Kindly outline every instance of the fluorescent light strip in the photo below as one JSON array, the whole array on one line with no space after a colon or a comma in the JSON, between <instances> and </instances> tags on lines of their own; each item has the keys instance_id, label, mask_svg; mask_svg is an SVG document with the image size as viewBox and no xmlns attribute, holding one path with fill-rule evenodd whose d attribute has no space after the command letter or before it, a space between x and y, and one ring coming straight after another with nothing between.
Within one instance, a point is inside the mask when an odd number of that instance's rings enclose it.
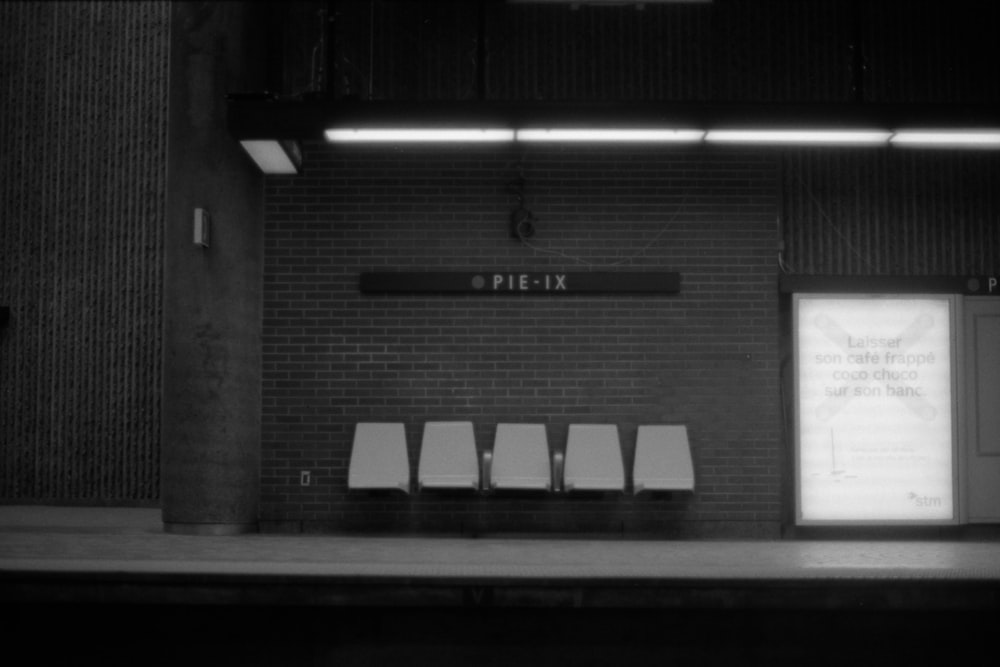
<instances>
[{"instance_id":1,"label":"fluorescent light strip","mask_svg":"<svg viewBox=\"0 0 1000 667\"><path fill-rule=\"evenodd\" d=\"M549 129L528 128L516 130L516 141L521 142L612 142L625 143L634 142L657 143L686 142L699 142L704 136L704 131L687 129L665 129L647 128L643 129L607 128L581 128Z\"/></svg>"},{"instance_id":2,"label":"fluorescent light strip","mask_svg":"<svg viewBox=\"0 0 1000 667\"><path fill-rule=\"evenodd\" d=\"M707 132L705 140L709 142L726 143L808 145L814 144L831 145L863 145L884 144L890 139L891 132L880 130L768 130L734 129L732 130L712 130Z\"/></svg>"},{"instance_id":3,"label":"fluorescent light strip","mask_svg":"<svg viewBox=\"0 0 1000 667\"><path fill-rule=\"evenodd\" d=\"M334 143L504 143L514 141L528 143L558 142L653 143L693 143L702 141L725 144L789 145L874 145L890 143L897 146L956 148L1000 148L1000 129L964 130L901 130L896 132L874 129L850 130L798 130L728 129L703 131L696 129L634 128L528 128L516 130L505 128L336 128L325 131L327 140ZM276 141L240 141L264 173L287 174L298 173L295 166Z\"/></svg>"},{"instance_id":4,"label":"fluorescent light strip","mask_svg":"<svg viewBox=\"0 0 1000 667\"><path fill-rule=\"evenodd\" d=\"M1000 148L1000 129L985 129L981 130L901 130L896 132L890 141L894 145L913 147L938 147L942 148L953 147L976 148Z\"/></svg>"},{"instance_id":5,"label":"fluorescent light strip","mask_svg":"<svg viewBox=\"0 0 1000 667\"><path fill-rule=\"evenodd\" d=\"M344 129L327 129L325 134L328 141L336 143L424 142L451 142L455 143L472 142L510 142L514 140L514 129L494 128L471 129L457 128L439 129L433 128L385 129L360 129L346 128Z\"/></svg>"},{"instance_id":6,"label":"fluorescent light strip","mask_svg":"<svg viewBox=\"0 0 1000 667\"><path fill-rule=\"evenodd\" d=\"M258 166L261 171L266 174L293 175L298 173L298 169L278 140L240 140L241 145Z\"/></svg>"}]
</instances>

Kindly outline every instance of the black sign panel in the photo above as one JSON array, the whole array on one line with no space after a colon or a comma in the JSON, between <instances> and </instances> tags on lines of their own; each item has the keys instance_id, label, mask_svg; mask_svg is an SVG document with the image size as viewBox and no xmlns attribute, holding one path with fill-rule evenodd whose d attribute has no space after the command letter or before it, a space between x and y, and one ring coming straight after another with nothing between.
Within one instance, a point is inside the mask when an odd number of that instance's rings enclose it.
<instances>
[{"instance_id":1,"label":"black sign panel","mask_svg":"<svg viewBox=\"0 0 1000 667\"><path fill-rule=\"evenodd\" d=\"M873 294L906 293L947 293L981 296L1000 296L1000 275L960 276L846 276L806 275L782 275L779 280L780 291L784 293L826 293L853 292Z\"/></svg>"},{"instance_id":2,"label":"black sign panel","mask_svg":"<svg viewBox=\"0 0 1000 667\"><path fill-rule=\"evenodd\" d=\"M363 293L450 293L505 294L522 293L554 296L576 294L632 293L672 294L680 291L680 274L675 272L513 272L492 271L488 272L390 272L361 274L360 288Z\"/></svg>"}]
</instances>

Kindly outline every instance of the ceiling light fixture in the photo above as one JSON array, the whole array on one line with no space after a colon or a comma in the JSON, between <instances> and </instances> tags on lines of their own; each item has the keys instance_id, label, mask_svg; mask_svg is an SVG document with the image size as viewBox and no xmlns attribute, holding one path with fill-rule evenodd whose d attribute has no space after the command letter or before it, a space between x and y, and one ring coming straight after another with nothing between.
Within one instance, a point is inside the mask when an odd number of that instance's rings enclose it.
<instances>
[{"instance_id":1,"label":"ceiling light fixture","mask_svg":"<svg viewBox=\"0 0 1000 667\"><path fill-rule=\"evenodd\" d=\"M1000 129L933 130L914 129L910 130L900 130L894 133L889 142L893 145L912 147L939 148L1000 148Z\"/></svg>"},{"instance_id":2,"label":"ceiling light fixture","mask_svg":"<svg viewBox=\"0 0 1000 667\"><path fill-rule=\"evenodd\" d=\"M227 116L229 130L265 174L301 174L301 160L297 142L323 138L332 143L349 144L438 146L461 143L502 146L514 144L632 146L661 146L711 144L716 146L799 147L888 147L935 150L1000 150L1000 105L854 105L647 103L608 104L565 101L539 102L406 102L302 99L280 99L268 94L229 94Z\"/></svg>"},{"instance_id":3,"label":"ceiling light fixture","mask_svg":"<svg viewBox=\"0 0 1000 667\"><path fill-rule=\"evenodd\" d=\"M724 129L707 131L705 141L715 143L723 143L787 145L867 145L886 144L892 133L888 131L872 129L852 130L822 130L818 129L804 130L764 129Z\"/></svg>"},{"instance_id":4,"label":"ceiling light fixture","mask_svg":"<svg viewBox=\"0 0 1000 667\"><path fill-rule=\"evenodd\" d=\"M240 140L240 144L264 174L287 175L298 174L301 167L301 152L297 143L292 141L269 139Z\"/></svg>"},{"instance_id":5,"label":"ceiling light fixture","mask_svg":"<svg viewBox=\"0 0 1000 667\"><path fill-rule=\"evenodd\" d=\"M580 142L649 143L700 142L705 135L704 131L691 129L631 128L569 128L549 129L528 128L516 130L516 141L521 142Z\"/></svg>"},{"instance_id":6,"label":"ceiling light fixture","mask_svg":"<svg viewBox=\"0 0 1000 667\"><path fill-rule=\"evenodd\" d=\"M470 142L501 143L514 141L514 130L501 128L334 128L325 130L326 139L333 143L381 143L406 142L459 143Z\"/></svg>"}]
</instances>

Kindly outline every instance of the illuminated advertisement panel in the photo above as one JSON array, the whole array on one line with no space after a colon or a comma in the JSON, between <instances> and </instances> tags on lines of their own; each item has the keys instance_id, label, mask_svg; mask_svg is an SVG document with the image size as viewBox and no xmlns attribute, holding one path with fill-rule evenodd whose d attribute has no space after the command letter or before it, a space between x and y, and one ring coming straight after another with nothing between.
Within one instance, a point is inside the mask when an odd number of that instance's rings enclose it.
<instances>
[{"instance_id":1,"label":"illuminated advertisement panel","mask_svg":"<svg viewBox=\"0 0 1000 667\"><path fill-rule=\"evenodd\" d=\"M793 299L796 384L796 466L797 522L801 524L844 523L953 523L956 517L953 399L953 296L796 294Z\"/></svg>"}]
</instances>

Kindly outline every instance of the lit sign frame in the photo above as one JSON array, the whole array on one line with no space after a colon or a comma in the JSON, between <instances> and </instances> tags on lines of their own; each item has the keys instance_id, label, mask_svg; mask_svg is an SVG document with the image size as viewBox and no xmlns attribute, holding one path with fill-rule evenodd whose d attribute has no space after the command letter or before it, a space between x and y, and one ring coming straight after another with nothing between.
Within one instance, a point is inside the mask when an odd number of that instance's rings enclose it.
<instances>
[{"instance_id":1,"label":"lit sign frame","mask_svg":"<svg viewBox=\"0 0 1000 667\"><path fill-rule=\"evenodd\" d=\"M950 293L793 293L792 309L795 415L795 521L797 525L948 525L960 523L958 435L957 324L957 297Z\"/></svg>"}]
</instances>

